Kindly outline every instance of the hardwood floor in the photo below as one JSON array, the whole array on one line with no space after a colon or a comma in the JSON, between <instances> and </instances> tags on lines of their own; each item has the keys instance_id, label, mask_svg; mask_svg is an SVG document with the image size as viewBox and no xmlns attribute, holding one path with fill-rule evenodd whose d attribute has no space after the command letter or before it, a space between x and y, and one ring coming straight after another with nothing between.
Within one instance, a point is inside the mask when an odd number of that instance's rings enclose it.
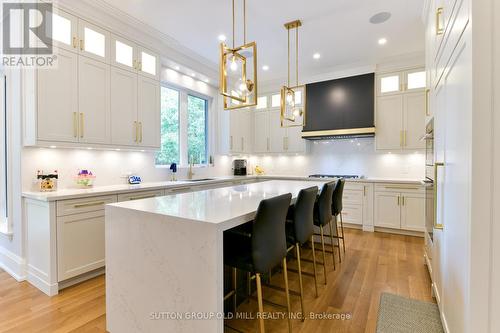
<instances>
[{"instance_id":1,"label":"hardwood floor","mask_svg":"<svg viewBox=\"0 0 500 333\"><path fill-rule=\"evenodd\" d=\"M366 233L356 230L346 230L346 253L341 264L333 271L331 255L327 254L328 286L323 285L322 267L318 267L319 277L319 298L314 298L314 279L304 276L305 301L306 313L325 314L339 314L350 315L349 319L321 319L292 320L293 332L375 332L380 293L389 292L420 300L433 301L430 291L430 279L423 261L423 238L379 233ZM64 290L57 296L50 298L26 282L18 283L6 273L0 270L0 332L105 332L105 278L101 276ZM257 332L257 320L229 320L227 324L242 331ZM266 332L287 332L286 320L266 320ZM264 299L285 304L285 298L282 293L263 287ZM258 305L254 300L239 306L238 311L255 314ZM289 271L290 288L298 290L298 275ZM293 311L300 311L299 297L291 296ZM281 273L273 275L272 284L278 284L282 281ZM265 311L278 312L282 310L264 304ZM302 268L312 272L312 264L304 264ZM296 260L291 260L288 267L296 267ZM310 251L305 250L303 255L307 257Z\"/></svg>"}]
</instances>

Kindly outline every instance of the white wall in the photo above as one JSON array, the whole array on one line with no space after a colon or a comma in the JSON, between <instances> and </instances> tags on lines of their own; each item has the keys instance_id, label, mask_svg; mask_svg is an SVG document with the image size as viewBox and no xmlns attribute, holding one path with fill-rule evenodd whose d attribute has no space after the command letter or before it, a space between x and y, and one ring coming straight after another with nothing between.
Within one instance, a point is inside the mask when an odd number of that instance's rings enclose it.
<instances>
[{"instance_id":1,"label":"white wall","mask_svg":"<svg viewBox=\"0 0 500 333\"><path fill-rule=\"evenodd\" d=\"M360 138L350 140L308 141L308 154L286 155L278 156L266 155L247 156L252 166L258 165L264 168L266 174L292 175L331 174L361 175L372 178L415 179L423 179L425 175L425 152L400 153L396 152L376 152L374 146L375 138Z\"/></svg>"}]
</instances>

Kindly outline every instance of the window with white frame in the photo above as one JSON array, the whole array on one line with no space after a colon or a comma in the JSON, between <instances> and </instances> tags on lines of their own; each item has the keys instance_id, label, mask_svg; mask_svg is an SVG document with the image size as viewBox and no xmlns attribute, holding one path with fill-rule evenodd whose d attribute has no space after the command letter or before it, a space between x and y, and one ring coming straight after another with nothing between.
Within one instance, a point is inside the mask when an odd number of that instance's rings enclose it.
<instances>
[{"instance_id":1,"label":"window with white frame","mask_svg":"<svg viewBox=\"0 0 500 333\"><path fill-rule=\"evenodd\" d=\"M161 91L161 148L156 157L156 165L161 166L168 166L172 163L176 163L182 166L191 163L198 165L208 165L208 113L209 101L208 97L200 95L185 89L166 86L162 86Z\"/></svg>"},{"instance_id":2,"label":"window with white frame","mask_svg":"<svg viewBox=\"0 0 500 333\"><path fill-rule=\"evenodd\" d=\"M7 113L7 80L5 74L0 70L0 112L1 110L0 119L0 225L4 231L5 229L9 215L8 204L8 183L9 179L8 174L8 146Z\"/></svg>"}]
</instances>

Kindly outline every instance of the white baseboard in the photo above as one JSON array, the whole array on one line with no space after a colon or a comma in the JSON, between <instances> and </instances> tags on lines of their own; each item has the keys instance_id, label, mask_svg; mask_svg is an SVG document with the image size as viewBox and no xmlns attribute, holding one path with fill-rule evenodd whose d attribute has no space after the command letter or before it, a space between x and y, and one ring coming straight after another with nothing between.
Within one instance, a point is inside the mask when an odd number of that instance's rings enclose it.
<instances>
[{"instance_id":1,"label":"white baseboard","mask_svg":"<svg viewBox=\"0 0 500 333\"><path fill-rule=\"evenodd\" d=\"M22 258L8 250L3 247L0 247L0 268L6 272L19 282L26 280L26 261Z\"/></svg>"},{"instance_id":2,"label":"white baseboard","mask_svg":"<svg viewBox=\"0 0 500 333\"><path fill-rule=\"evenodd\" d=\"M27 268L27 281L34 286L49 296L57 295L59 290L58 283L51 284L46 281L46 276L44 277L45 274L36 268L32 266L28 265Z\"/></svg>"}]
</instances>

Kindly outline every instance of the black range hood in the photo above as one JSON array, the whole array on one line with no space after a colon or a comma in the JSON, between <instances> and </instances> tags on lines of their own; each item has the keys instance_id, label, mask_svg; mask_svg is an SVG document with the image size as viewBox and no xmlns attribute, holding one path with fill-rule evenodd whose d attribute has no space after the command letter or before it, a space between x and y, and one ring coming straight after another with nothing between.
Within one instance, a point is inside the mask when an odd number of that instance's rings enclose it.
<instances>
[{"instance_id":1,"label":"black range hood","mask_svg":"<svg viewBox=\"0 0 500 333\"><path fill-rule=\"evenodd\" d=\"M308 84L306 86L306 124L303 129L301 138L315 140L338 138L367 137L375 135L374 116L374 97L375 73L366 74L333 80Z\"/></svg>"}]
</instances>

